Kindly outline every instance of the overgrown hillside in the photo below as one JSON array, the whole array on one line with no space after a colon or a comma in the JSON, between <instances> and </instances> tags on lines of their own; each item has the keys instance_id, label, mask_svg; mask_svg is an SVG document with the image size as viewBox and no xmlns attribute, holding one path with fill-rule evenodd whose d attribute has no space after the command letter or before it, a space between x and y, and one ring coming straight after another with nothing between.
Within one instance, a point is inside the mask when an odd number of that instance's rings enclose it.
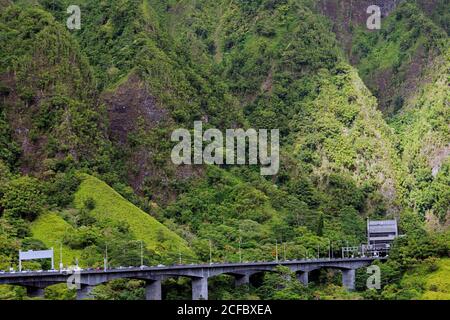
<instances>
[{"instance_id":1,"label":"overgrown hillside","mask_svg":"<svg viewBox=\"0 0 450 320\"><path fill-rule=\"evenodd\" d=\"M401 282L401 287L415 299L426 300L450 300L450 287L449 276L450 268L450 262L448 258L438 261L430 260L425 263L413 271L412 271L405 275ZM417 290L418 287L423 290Z\"/></svg>"},{"instance_id":2,"label":"overgrown hillside","mask_svg":"<svg viewBox=\"0 0 450 320\"><path fill-rule=\"evenodd\" d=\"M449 51L446 52L431 71L430 81L408 101L402 111L392 119L391 123L399 138L399 148L402 155L403 162L408 171L408 177L405 182L405 187L410 191L407 197L407 205L415 210L422 216L426 216L431 228L440 228L439 223L435 223L437 218L442 224L448 227L449 221L449 205L450 201L449 186L449 177L450 133L448 124L450 123L449 92L449 78L448 80L450 58Z\"/></svg>"},{"instance_id":3,"label":"overgrown hillside","mask_svg":"<svg viewBox=\"0 0 450 320\"><path fill-rule=\"evenodd\" d=\"M356 39L354 40L352 53L362 77L369 87L379 99L380 108L386 114L393 114L401 110L404 105L429 78L429 69L438 64L448 45L448 37L446 32L437 26L423 14L419 7L407 2L398 7L383 23L382 29L378 32L366 33L360 27L356 34Z\"/></svg>"},{"instance_id":4,"label":"overgrown hillside","mask_svg":"<svg viewBox=\"0 0 450 320\"><path fill-rule=\"evenodd\" d=\"M275 243L282 243L286 259L325 255L324 249L333 241L337 255L342 244L355 245L365 242L366 219L397 218L406 237L399 240L398 250L386 268L388 283L399 285L403 273L426 258L448 255L447 221L450 213L448 79L448 20L437 12L446 7L445 1L377 1L384 11L381 31L365 31L367 1L313 0L141 0L81 1L81 30L66 29L68 0L0 2L0 242L0 270L15 265L18 248L35 249L63 245L64 264L101 267L107 246L111 266L140 264L140 241L143 241L145 264L198 261L213 261L266 260L275 259ZM202 121L205 129L251 128L279 129L281 138L281 166L277 176L261 177L257 166L175 166L170 159L172 131L177 128L192 129L194 121ZM310 290L286 284L285 290L273 291L273 282L282 281L283 269L279 275L263 277L261 290L234 291L222 277L212 284L212 297L223 298L402 298L401 290L383 292L348 294L321 282ZM98 297L106 299L142 297L142 284L128 281L99 288ZM187 290L185 281L170 282L170 298L184 298ZM418 257L411 248L419 243L425 246ZM338 276L332 272L324 276L337 283ZM38 262L29 268L44 268L46 263Z\"/></svg>"},{"instance_id":5,"label":"overgrown hillside","mask_svg":"<svg viewBox=\"0 0 450 320\"><path fill-rule=\"evenodd\" d=\"M255 239L270 246L277 239L287 240L293 253L304 250L302 242L309 234L300 237L298 227L305 226L321 235L354 243L362 241L364 221L367 216L382 216L399 213L398 203L400 167L391 143L392 134L376 108L376 103L355 72L346 62L325 19L312 11L310 3L301 1L257 1L247 2L221 1L214 3L203 1L163 4L159 1L152 4L163 17L161 21L172 37L188 46L199 62L208 65L212 64L238 100L249 124L257 128L280 128L283 140L282 167L280 174L269 181L261 181L253 170L231 170L232 178L222 179L231 175L208 169L208 183L202 182L187 187L188 191L166 210L166 217L187 227L204 241L213 240L216 255L237 256L240 231L236 220L239 216L254 227L257 233L242 232L245 244L258 255L266 256L269 250L255 244ZM260 192L263 202L256 201L253 206L240 209L240 203L246 203L246 192L238 198L232 192L245 182L251 184ZM211 173L222 178L218 181L209 179ZM234 237L231 243L226 237L231 231ZM236 204L232 207L223 205L231 200ZM290 200L280 203L279 197ZM215 188L216 183L227 187ZM324 240L317 239L310 241L319 243ZM207 114L211 120L215 114ZM257 193L251 193L251 197L257 197Z\"/></svg>"},{"instance_id":6,"label":"overgrown hillside","mask_svg":"<svg viewBox=\"0 0 450 320\"><path fill-rule=\"evenodd\" d=\"M47 247L55 247L55 261L59 261L59 246L63 243L63 261L65 265L74 265L77 258L82 267L92 266L102 266L103 261L102 256L108 244L111 266L117 265L120 260L124 265L129 258L134 264L140 255L140 240L146 248L146 260L155 261L155 256L165 256L174 261L180 254L186 259L193 259L193 253L187 246L186 242L170 231L156 220L127 201L104 183L92 176L84 175L74 200L75 208L59 213L49 213L41 215L31 226L32 237L43 242ZM118 255L122 255L127 252L126 256L121 258L117 262ZM120 233L126 235L121 239ZM152 256L147 256L151 252Z\"/></svg>"},{"instance_id":7,"label":"overgrown hillside","mask_svg":"<svg viewBox=\"0 0 450 320\"><path fill-rule=\"evenodd\" d=\"M64 242L64 237L69 234L75 232L74 227L67 222L57 213L44 213L31 225L31 233L34 239L41 241L47 248L54 248L54 254L55 268L59 268L59 264L62 260L63 266L74 266L78 258L80 267L85 267L87 266L83 260L80 260L82 252L78 249L73 249Z\"/></svg>"},{"instance_id":8,"label":"overgrown hillside","mask_svg":"<svg viewBox=\"0 0 450 320\"><path fill-rule=\"evenodd\" d=\"M100 121L102 110L95 102L95 81L92 75L92 71L85 57L81 54L79 46L66 29L55 21L51 14L39 8L23 10L10 5L6 10L2 10L1 15L2 32L0 68L0 77L2 112L6 118L15 141L20 147L20 160L14 164L23 173L41 173L69 166L73 163L85 163L100 158L107 145L104 133L107 123Z\"/></svg>"},{"instance_id":9,"label":"overgrown hillside","mask_svg":"<svg viewBox=\"0 0 450 320\"><path fill-rule=\"evenodd\" d=\"M143 241L146 245L147 249L153 251L159 255L169 252L176 254L180 253L184 255L192 256L191 250L187 247L187 243L149 215L133 205L126 200L115 191L103 182L94 177L86 175L82 177L82 181L76 194L74 200L75 208L82 210L87 204L92 203L92 208L88 215L102 224L111 224L128 228L130 232L136 240Z\"/></svg>"},{"instance_id":10,"label":"overgrown hillside","mask_svg":"<svg viewBox=\"0 0 450 320\"><path fill-rule=\"evenodd\" d=\"M376 4L382 8L383 22L381 30L369 31L365 30L367 15L362 14L368 4L361 1L356 4L343 1L321 1L319 7L322 13L331 18L334 24L333 29L342 40L342 45L348 49L349 58L356 66L363 80L379 100L378 108L382 110L389 124L395 131L398 141L394 142L397 152L403 160L402 165L407 175L402 181L405 205L415 210L422 216L426 216L431 228L440 228L436 218L444 225L449 215L447 188L448 183L446 170L449 152L449 134L447 125L450 119L448 112L448 60L448 27L445 22L449 4L445 1L380 1Z\"/></svg>"}]
</instances>

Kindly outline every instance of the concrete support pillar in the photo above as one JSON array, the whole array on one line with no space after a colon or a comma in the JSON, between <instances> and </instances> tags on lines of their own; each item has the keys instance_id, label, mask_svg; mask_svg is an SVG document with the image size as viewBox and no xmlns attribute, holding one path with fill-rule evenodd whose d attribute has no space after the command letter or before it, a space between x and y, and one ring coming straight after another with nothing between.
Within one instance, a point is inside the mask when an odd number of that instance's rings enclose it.
<instances>
[{"instance_id":1,"label":"concrete support pillar","mask_svg":"<svg viewBox=\"0 0 450 320\"><path fill-rule=\"evenodd\" d=\"M79 290L77 290L77 300L81 300L86 299L93 298L91 295L91 291L93 290L94 286L84 285L83 284Z\"/></svg>"},{"instance_id":2,"label":"concrete support pillar","mask_svg":"<svg viewBox=\"0 0 450 320\"><path fill-rule=\"evenodd\" d=\"M146 300L162 300L162 293L161 284L161 280L157 280L153 281L150 281L146 283Z\"/></svg>"},{"instance_id":3,"label":"concrete support pillar","mask_svg":"<svg viewBox=\"0 0 450 320\"><path fill-rule=\"evenodd\" d=\"M235 287L237 287L245 285L249 285L250 283L250 274L246 274L244 275L236 275L235 278Z\"/></svg>"},{"instance_id":4,"label":"concrete support pillar","mask_svg":"<svg viewBox=\"0 0 450 320\"><path fill-rule=\"evenodd\" d=\"M192 300L208 300L208 281L206 277L201 277L203 278L193 278L192 281Z\"/></svg>"},{"instance_id":5,"label":"concrete support pillar","mask_svg":"<svg viewBox=\"0 0 450 320\"><path fill-rule=\"evenodd\" d=\"M32 298L44 298L44 294L45 292L43 288L31 287L26 287L27 293L28 296Z\"/></svg>"},{"instance_id":6,"label":"concrete support pillar","mask_svg":"<svg viewBox=\"0 0 450 320\"><path fill-rule=\"evenodd\" d=\"M355 288L355 270L353 269L349 269L351 270L342 270L342 278L343 286L348 290L354 290Z\"/></svg>"},{"instance_id":7,"label":"concrete support pillar","mask_svg":"<svg viewBox=\"0 0 450 320\"><path fill-rule=\"evenodd\" d=\"M303 284L304 286L308 286L309 282L309 273L305 271L306 272L298 272L297 275L297 280Z\"/></svg>"}]
</instances>

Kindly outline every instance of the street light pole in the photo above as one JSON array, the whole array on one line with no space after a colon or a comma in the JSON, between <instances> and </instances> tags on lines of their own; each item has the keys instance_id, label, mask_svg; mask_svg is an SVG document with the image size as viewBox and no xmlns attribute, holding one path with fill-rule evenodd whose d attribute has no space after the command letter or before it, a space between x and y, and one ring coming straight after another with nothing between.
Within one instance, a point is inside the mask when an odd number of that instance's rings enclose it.
<instances>
[{"instance_id":1,"label":"street light pole","mask_svg":"<svg viewBox=\"0 0 450 320\"><path fill-rule=\"evenodd\" d=\"M242 239L243 238L239 237L239 260L241 264L242 262L242 258L241 245Z\"/></svg>"},{"instance_id":2,"label":"street light pole","mask_svg":"<svg viewBox=\"0 0 450 320\"><path fill-rule=\"evenodd\" d=\"M276 239L276 262L278 262L278 242Z\"/></svg>"},{"instance_id":3,"label":"street light pole","mask_svg":"<svg viewBox=\"0 0 450 320\"><path fill-rule=\"evenodd\" d=\"M329 260L331 260L331 240L329 239L328 238L329 242Z\"/></svg>"},{"instance_id":4,"label":"street light pole","mask_svg":"<svg viewBox=\"0 0 450 320\"><path fill-rule=\"evenodd\" d=\"M143 259L143 242L141 239L140 241L141 257L141 266L142 268L144 264Z\"/></svg>"},{"instance_id":5,"label":"street light pole","mask_svg":"<svg viewBox=\"0 0 450 320\"><path fill-rule=\"evenodd\" d=\"M104 269L105 273L107 271L108 259L108 248L106 243L105 247L105 251L104 264Z\"/></svg>"},{"instance_id":6,"label":"street light pole","mask_svg":"<svg viewBox=\"0 0 450 320\"><path fill-rule=\"evenodd\" d=\"M60 261L59 266L60 272L63 268L62 255L62 242L60 242Z\"/></svg>"},{"instance_id":7,"label":"street light pole","mask_svg":"<svg viewBox=\"0 0 450 320\"><path fill-rule=\"evenodd\" d=\"M331 258L334 259L333 245L330 239L331 251Z\"/></svg>"},{"instance_id":8,"label":"street light pole","mask_svg":"<svg viewBox=\"0 0 450 320\"><path fill-rule=\"evenodd\" d=\"M210 265L212 265L212 244L211 240L209 241L210 247Z\"/></svg>"}]
</instances>

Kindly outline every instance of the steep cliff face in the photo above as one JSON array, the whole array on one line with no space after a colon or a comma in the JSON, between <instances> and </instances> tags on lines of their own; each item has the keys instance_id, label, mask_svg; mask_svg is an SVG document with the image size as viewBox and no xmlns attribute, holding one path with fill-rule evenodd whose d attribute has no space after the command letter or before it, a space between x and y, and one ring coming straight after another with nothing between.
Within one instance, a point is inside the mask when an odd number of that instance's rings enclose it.
<instances>
[{"instance_id":1,"label":"steep cliff face","mask_svg":"<svg viewBox=\"0 0 450 320\"><path fill-rule=\"evenodd\" d=\"M378 99L378 107L383 113L399 139L397 149L405 169L405 176L402 180L405 204L427 218L432 223L432 217L438 217L444 225L449 219L450 213L448 203L448 196L442 190L448 187L448 181L444 177L448 169L450 135L448 131L449 114L448 95L448 22L449 2L436 0L434 1L380 1L376 4L382 8L383 22L381 30L368 31L364 29L367 15L361 15L369 2L363 1L321 1L319 7L323 14L331 18L334 30L353 64L357 67L363 80Z\"/></svg>"},{"instance_id":2,"label":"steep cliff face","mask_svg":"<svg viewBox=\"0 0 450 320\"><path fill-rule=\"evenodd\" d=\"M450 35L450 2L446 0L416 0L418 4L425 14L429 16L436 24L440 26Z\"/></svg>"},{"instance_id":3,"label":"steep cliff face","mask_svg":"<svg viewBox=\"0 0 450 320\"><path fill-rule=\"evenodd\" d=\"M116 2L98 4L94 1L86 1L80 9L90 13L83 21L83 30L73 33L90 63L81 70L93 70L93 77L98 79L102 94L94 93L95 100L87 100L106 112L104 117L108 142L113 142L130 183L140 195L150 195L164 202L177 196L173 186L184 182L188 178L199 178L199 168L176 168L170 162L170 144L162 142L169 139L171 130L179 126L192 127L193 121L201 119L208 125L224 128L247 126L259 128L280 128L284 147L298 150L290 157L302 159L288 169L289 180L295 180L295 172L301 171L317 183L316 188L327 188L327 176L336 172L353 177L358 187L367 182L381 196L379 206L386 205L389 212L397 212L397 171L390 136L383 120L376 115L370 94L340 55L337 42L324 20L307 6L294 1L242 3L224 0L214 4L208 1L176 2L128 1L125 7ZM360 3L347 7L336 1L339 7L334 10L330 2L323 8L338 15L353 11L349 17L361 23L366 12L358 13L365 4ZM28 147L27 139L21 138L24 155L37 153L38 148ZM68 148L75 162L81 161L75 147L61 143ZM371 152L359 149L357 141L364 141L371 146ZM395 2L381 3L387 15L393 9ZM78 82L93 89L97 86L84 78ZM328 117L323 117L310 107L318 105ZM43 163L49 156L43 152L38 163ZM56 151L57 158L63 160L67 155ZM387 147L383 150L377 147L378 141ZM46 135L39 135L38 141L45 140ZM51 104L50 111L59 108ZM46 168L35 167L36 172ZM62 116L63 121L72 117ZM331 102L335 107L325 106ZM335 98L340 104L332 103Z\"/></svg>"},{"instance_id":4,"label":"steep cliff face","mask_svg":"<svg viewBox=\"0 0 450 320\"><path fill-rule=\"evenodd\" d=\"M364 28L371 13L366 12L370 6L375 5L380 7L382 18L386 18L403 0L353 0L319 0L317 4L317 9L324 15L331 19L333 23L333 30L345 51L349 56L351 61L353 59L352 55L352 51L354 32L355 28Z\"/></svg>"},{"instance_id":5,"label":"steep cliff face","mask_svg":"<svg viewBox=\"0 0 450 320\"><path fill-rule=\"evenodd\" d=\"M357 185L376 189L384 200L388 213L396 215L399 211L400 197L403 191L400 183L401 167L393 145L394 137L390 128L383 120L381 114L377 109L376 99L372 95L357 74L356 70L350 67L342 66L339 73L321 83L320 93L311 106L310 117L314 120L310 123L301 123L294 149L294 153L299 159L314 150L318 159L313 170L315 177L326 184L330 172L339 172L343 175L351 177ZM374 198L369 197L366 204L369 212L380 203ZM313 149L309 144L315 134L322 134L322 139ZM306 165L299 162L300 167Z\"/></svg>"},{"instance_id":6,"label":"steep cliff face","mask_svg":"<svg viewBox=\"0 0 450 320\"><path fill-rule=\"evenodd\" d=\"M422 12L415 4L405 3L398 7L384 23L382 29L378 32L368 33L358 29L353 48L353 55L361 75L366 83L379 99L380 109L387 115L391 115L401 110L405 102L417 92L430 79L428 70L433 69L435 64L439 63L439 58L445 51L448 44L447 34L427 17Z\"/></svg>"},{"instance_id":7,"label":"steep cliff face","mask_svg":"<svg viewBox=\"0 0 450 320\"><path fill-rule=\"evenodd\" d=\"M355 34L355 29L360 28L365 28L368 19L371 14L367 12L369 7L373 5L380 7L382 20L388 17L400 4L407 3L413 4L420 8L422 13L429 17L438 25L448 32L449 26L448 12L450 8L448 1L442 0L348 0L319 0L316 4L316 9L331 20L333 24L333 30L336 34L342 46L350 57L352 62L354 58L352 54L352 45Z\"/></svg>"},{"instance_id":8,"label":"steep cliff face","mask_svg":"<svg viewBox=\"0 0 450 320\"><path fill-rule=\"evenodd\" d=\"M448 191L450 183L449 179L450 157L450 97L449 92L450 50L438 59L433 67L429 72L430 79L426 85L405 103L405 106L399 114L392 119L391 126L396 130L399 140L403 162L408 174L404 182L406 188L409 192L406 199L409 206L414 208L422 215L432 222L432 217L438 217L441 223L448 225L450 221L450 195Z\"/></svg>"},{"instance_id":9,"label":"steep cliff face","mask_svg":"<svg viewBox=\"0 0 450 320\"><path fill-rule=\"evenodd\" d=\"M414 95L421 85L427 82L426 71L432 67L436 58L442 54L447 36L445 31L446 25L436 18L439 12L446 12L445 7L449 5L441 1L397 1L390 0L374 2L366 1L319 1L318 9L333 21L333 29L353 65L357 66L364 81L379 100L380 109L387 115L393 114L402 108L404 102ZM383 22L381 30L367 30L366 22L370 14L366 13L368 6L376 4L381 8Z\"/></svg>"},{"instance_id":10,"label":"steep cliff face","mask_svg":"<svg viewBox=\"0 0 450 320\"><path fill-rule=\"evenodd\" d=\"M62 26L56 22L51 15L40 9L23 10L12 6L0 13L0 18L3 36L0 46L2 54L0 61L0 83L3 89L1 105L10 125L13 135L21 150L20 160L17 164L23 173L45 172L65 163L85 161L94 157L105 138L101 128L107 125L99 123L100 108L96 107L95 96L96 84L89 65L80 51L78 44Z\"/></svg>"},{"instance_id":11,"label":"steep cliff face","mask_svg":"<svg viewBox=\"0 0 450 320\"><path fill-rule=\"evenodd\" d=\"M203 119L205 124L223 127L229 127L243 122L242 113L233 97L228 93L226 84L221 83L210 67L194 63L196 56L178 40L171 37L166 31L163 18L158 10L160 6L164 6L164 1L153 5L148 1L140 1L132 0L123 5L121 1L113 1L99 5L97 1L87 1L81 6L81 10L93 13L84 21L84 27L77 37L88 57L104 89L102 100L106 107L110 122L109 131L111 140L123 154L122 160L128 169L126 174L135 191L142 195L149 195L164 203L176 196L174 185L198 176L202 170L198 168L176 167L172 164L170 156L170 133L178 126L192 128L194 120ZM102 21L100 28L97 21Z\"/></svg>"}]
</instances>

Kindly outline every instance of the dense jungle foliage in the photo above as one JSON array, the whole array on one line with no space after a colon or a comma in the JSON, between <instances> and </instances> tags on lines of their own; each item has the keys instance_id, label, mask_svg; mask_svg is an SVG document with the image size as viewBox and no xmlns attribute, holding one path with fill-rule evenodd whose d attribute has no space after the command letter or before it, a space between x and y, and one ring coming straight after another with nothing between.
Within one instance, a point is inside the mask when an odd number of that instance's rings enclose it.
<instances>
[{"instance_id":1,"label":"dense jungle foliage","mask_svg":"<svg viewBox=\"0 0 450 320\"><path fill-rule=\"evenodd\" d=\"M73 3L67 0L11 1L0 1L0 270L17 269L18 250L61 248L65 266L102 267L107 245L110 267L139 265L142 251L145 265L209 262L210 254L215 262L275 260L277 252L282 259L326 257L332 243L335 257L341 254L340 246L356 246L366 241L366 219L398 219L402 237L397 239L388 261L382 264L382 290L366 290L366 270L357 271L357 291L348 293L341 286L340 273L335 270L323 270L311 275L311 286L303 287L288 270L280 267L277 273L255 275L251 285L234 289L233 278L226 276L212 278L209 285L211 299L449 299L450 134L448 13L446 1L436 1L427 6L421 1L402 1L383 19L382 30L368 31L363 23L351 22L351 56L336 37L337 24L350 22L331 19L314 0L142 0L80 1L81 30L68 30L66 8ZM206 128L232 128L279 129L281 138L281 167L277 176L261 177L258 166L175 166L170 160L172 130L179 128L193 129L193 122L201 120ZM96 287L94 294L96 299L144 299L144 283L137 280L119 280ZM190 279L168 279L162 287L166 299L190 299ZM73 299L76 295L61 285L46 288L46 299ZM0 286L0 299L27 299L24 288ZM49 269L48 261L26 262L25 267L32 270ZM341 0L324 0L353 11L352 4Z\"/></svg>"}]
</instances>

